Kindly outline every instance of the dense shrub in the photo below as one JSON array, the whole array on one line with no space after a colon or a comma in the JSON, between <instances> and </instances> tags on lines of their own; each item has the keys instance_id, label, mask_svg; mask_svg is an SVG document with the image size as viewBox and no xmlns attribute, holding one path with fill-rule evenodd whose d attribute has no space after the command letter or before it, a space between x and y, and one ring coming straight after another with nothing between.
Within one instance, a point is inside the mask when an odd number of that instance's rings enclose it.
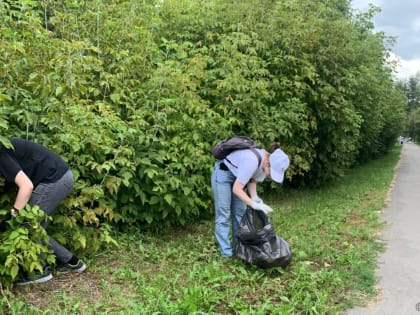
<instances>
[{"instance_id":1,"label":"dense shrub","mask_svg":"<svg viewBox=\"0 0 420 315\"><path fill-rule=\"evenodd\" d=\"M384 154L394 142L402 127L404 99L394 85L382 34L374 34L370 20L375 10L359 15L352 12L348 1L294 1L250 0L237 2L173 0L157 1L112 1L108 0L74 1L61 0L29 1L2 1L0 11L3 22L0 28L0 112L0 142L5 143L9 136L19 136L36 141L53 149L70 164L76 179L75 189L54 218L51 230L55 237L74 249L97 248L104 241L112 241L109 235L112 226L184 224L193 218L212 213L209 179L214 160L209 153L212 145L218 140L232 134L249 134L266 147L274 140L280 141L291 158L292 164L287 174L286 185L319 184L342 174L346 168ZM9 209L11 196L0 198L0 206ZM71 237L59 236L64 228Z\"/></svg>"}]
</instances>

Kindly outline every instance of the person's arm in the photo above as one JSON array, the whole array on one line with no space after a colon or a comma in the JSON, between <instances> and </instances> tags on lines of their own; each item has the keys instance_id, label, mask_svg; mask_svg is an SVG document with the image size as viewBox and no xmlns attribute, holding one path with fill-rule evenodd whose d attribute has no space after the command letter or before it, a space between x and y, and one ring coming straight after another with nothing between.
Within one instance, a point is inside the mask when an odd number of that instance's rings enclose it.
<instances>
[{"instance_id":1,"label":"person's arm","mask_svg":"<svg viewBox=\"0 0 420 315\"><path fill-rule=\"evenodd\" d=\"M32 194L32 192L34 188L33 184L29 177L21 170L17 174L15 178L15 183L18 187L18 192L13 207L18 210L22 209L28 202Z\"/></svg>"},{"instance_id":2,"label":"person's arm","mask_svg":"<svg viewBox=\"0 0 420 315\"><path fill-rule=\"evenodd\" d=\"M244 190L245 186L238 180L235 180L232 191L233 191L233 193L245 203L249 206L251 206L252 208L253 202L253 201ZM248 188L249 190L249 185Z\"/></svg>"},{"instance_id":3,"label":"person's arm","mask_svg":"<svg viewBox=\"0 0 420 315\"><path fill-rule=\"evenodd\" d=\"M256 197L258 197L257 194L257 182L255 180L251 179L248 184L247 187L249 194L250 198L253 199Z\"/></svg>"},{"instance_id":4,"label":"person's arm","mask_svg":"<svg viewBox=\"0 0 420 315\"><path fill-rule=\"evenodd\" d=\"M246 204L254 209L263 211L267 214L272 211L272 208L264 204L262 201L258 202L250 198L244 189L245 187L239 180L235 180L232 191L239 198ZM250 194L254 194L255 192L255 195L251 195L256 198L256 182L252 181L248 183L248 190L251 191Z\"/></svg>"}]
</instances>

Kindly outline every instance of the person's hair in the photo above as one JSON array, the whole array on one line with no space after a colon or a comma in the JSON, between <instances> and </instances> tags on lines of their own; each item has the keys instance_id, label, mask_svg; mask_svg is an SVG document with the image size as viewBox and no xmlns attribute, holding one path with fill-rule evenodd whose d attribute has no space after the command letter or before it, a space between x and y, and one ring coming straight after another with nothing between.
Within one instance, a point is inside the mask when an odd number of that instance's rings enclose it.
<instances>
[{"instance_id":1,"label":"person's hair","mask_svg":"<svg viewBox=\"0 0 420 315\"><path fill-rule=\"evenodd\" d=\"M271 148L271 152L273 152L277 149L280 148L280 142L273 142L273 144L272 142L270 146Z\"/></svg>"}]
</instances>

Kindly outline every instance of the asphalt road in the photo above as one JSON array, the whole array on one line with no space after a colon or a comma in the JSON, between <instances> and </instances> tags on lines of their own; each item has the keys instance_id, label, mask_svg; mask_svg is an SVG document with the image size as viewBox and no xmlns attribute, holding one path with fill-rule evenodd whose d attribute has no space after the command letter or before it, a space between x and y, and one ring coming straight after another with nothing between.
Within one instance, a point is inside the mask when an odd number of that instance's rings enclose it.
<instances>
[{"instance_id":1,"label":"asphalt road","mask_svg":"<svg viewBox=\"0 0 420 315\"><path fill-rule=\"evenodd\" d=\"M377 273L378 285L382 292L375 301L370 302L367 307L358 307L347 311L347 315L420 315L420 195L420 146L410 143L404 143L400 162L397 168L394 184L389 201L381 217L387 224L381 235L386 245L386 250L379 256Z\"/></svg>"}]
</instances>

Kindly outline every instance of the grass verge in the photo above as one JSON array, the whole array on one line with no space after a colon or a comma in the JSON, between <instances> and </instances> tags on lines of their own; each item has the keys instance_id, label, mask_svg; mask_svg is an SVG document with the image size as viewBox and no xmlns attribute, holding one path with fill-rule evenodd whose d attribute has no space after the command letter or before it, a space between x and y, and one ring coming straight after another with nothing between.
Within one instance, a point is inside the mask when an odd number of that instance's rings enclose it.
<instances>
[{"instance_id":1,"label":"grass verge","mask_svg":"<svg viewBox=\"0 0 420 315\"><path fill-rule=\"evenodd\" d=\"M121 247L110 248L88 259L89 269L82 274L58 276L48 283L2 291L0 306L4 314L266 314L339 314L348 307L365 302L377 294L374 275L377 256L384 247L377 234L383 226L378 216L384 207L400 154L400 148L396 147L388 156L364 166L353 169L340 179L318 189L288 190L264 199L276 209L270 216L278 234L289 241L294 254L291 265L284 270L275 268L266 270L244 265L238 261L220 257L214 242L212 221L198 222L194 225L155 234L136 232L116 235Z\"/></svg>"}]
</instances>

